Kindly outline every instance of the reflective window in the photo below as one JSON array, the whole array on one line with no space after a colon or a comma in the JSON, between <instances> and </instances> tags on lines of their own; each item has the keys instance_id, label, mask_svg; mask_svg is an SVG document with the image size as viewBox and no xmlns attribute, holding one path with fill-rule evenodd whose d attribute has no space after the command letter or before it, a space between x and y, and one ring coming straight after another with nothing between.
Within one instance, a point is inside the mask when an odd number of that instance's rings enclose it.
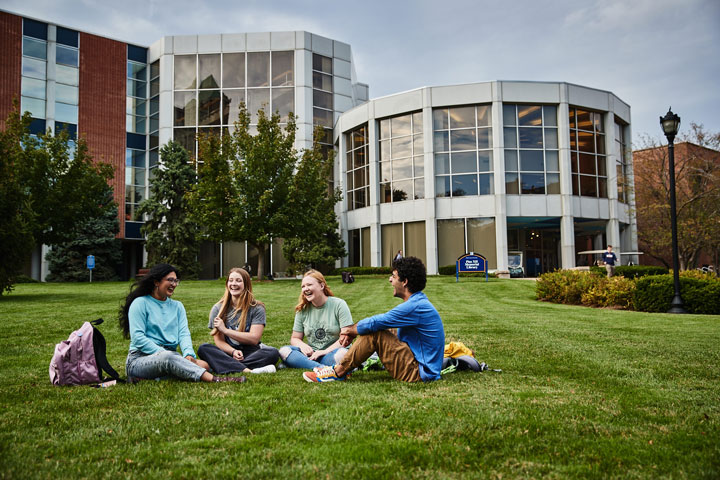
<instances>
[{"instance_id":1,"label":"reflective window","mask_svg":"<svg viewBox=\"0 0 720 480\"><path fill-rule=\"evenodd\" d=\"M625 136L626 126L616 118L614 123L615 137L615 152L617 183L618 201L625 203L629 203L629 193L630 189L628 177L628 158L629 154Z\"/></svg>"},{"instance_id":2,"label":"reflective window","mask_svg":"<svg viewBox=\"0 0 720 480\"><path fill-rule=\"evenodd\" d=\"M557 107L553 105L529 105L503 104L503 127L506 194L560 194L557 127Z\"/></svg>"},{"instance_id":3,"label":"reflective window","mask_svg":"<svg viewBox=\"0 0 720 480\"><path fill-rule=\"evenodd\" d=\"M573 195L607 198L607 170L603 114L573 107L569 107L569 124L572 182Z\"/></svg>"},{"instance_id":4,"label":"reflective window","mask_svg":"<svg viewBox=\"0 0 720 480\"><path fill-rule=\"evenodd\" d=\"M474 252L482 255L486 258L489 269L497 268L495 222L494 218L461 218L457 219L437 219L437 238L438 266L454 265L457 258L468 252Z\"/></svg>"},{"instance_id":5,"label":"reflective window","mask_svg":"<svg viewBox=\"0 0 720 480\"><path fill-rule=\"evenodd\" d=\"M43 80L31 78L25 77L27 78L22 78L22 88L21 90L22 96L42 99L46 99L46 82Z\"/></svg>"},{"instance_id":6,"label":"reflective window","mask_svg":"<svg viewBox=\"0 0 720 480\"><path fill-rule=\"evenodd\" d=\"M24 57L22 61L22 75L28 77L44 80L46 79L46 62L41 60L25 57Z\"/></svg>"},{"instance_id":7,"label":"reflective window","mask_svg":"<svg viewBox=\"0 0 720 480\"><path fill-rule=\"evenodd\" d=\"M64 103L78 105L78 87L60 84L61 83L56 83L55 93L56 95L56 101Z\"/></svg>"},{"instance_id":8,"label":"reflective window","mask_svg":"<svg viewBox=\"0 0 720 480\"><path fill-rule=\"evenodd\" d=\"M223 55L223 88L230 88L245 87L245 53L227 53Z\"/></svg>"},{"instance_id":9,"label":"reflective window","mask_svg":"<svg viewBox=\"0 0 720 480\"><path fill-rule=\"evenodd\" d=\"M274 51L272 54L272 86L292 86L294 83L294 51Z\"/></svg>"},{"instance_id":10,"label":"reflective window","mask_svg":"<svg viewBox=\"0 0 720 480\"><path fill-rule=\"evenodd\" d=\"M77 105L70 105L62 103L56 102L55 105L55 120L60 122L76 124L78 123L78 109Z\"/></svg>"},{"instance_id":11,"label":"reflective window","mask_svg":"<svg viewBox=\"0 0 720 480\"><path fill-rule=\"evenodd\" d=\"M491 105L473 105L449 108L441 108L433 110L433 134L435 177L435 196L442 197L477 195L488 195L494 193L493 180L492 131Z\"/></svg>"},{"instance_id":12,"label":"reflective window","mask_svg":"<svg viewBox=\"0 0 720 480\"><path fill-rule=\"evenodd\" d=\"M235 90L223 90L223 116L222 125L231 125L238 120L240 110L239 108L240 104L245 102L245 89L237 89Z\"/></svg>"},{"instance_id":13,"label":"reflective window","mask_svg":"<svg viewBox=\"0 0 720 480\"><path fill-rule=\"evenodd\" d=\"M332 79L332 58L323 56L318 54L313 54L313 124L325 127L326 131L326 140L322 142L324 150L328 151L333 148L332 141L332 129L334 125L334 109Z\"/></svg>"},{"instance_id":14,"label":"reflective window","mask_svg":"<svg viewBox=\"0 0 720 480\"><path fill-rule=\"evenodd\" d=\"M44 99L31 98L23 96L21 99L21 112L30 112L32 117L37 118L44 119L46 115L46 103Z\"/></svg>"},{"instance_id":15,"label":"reflective window","mask_svg":"<svg viewBox=\"0 0 720 480\"><path fill-rule=\"evenodd\" d=\"M78 68L70 67L62 65L56 65L56 80L57 82L69 85L79 85L79 72Z\"/></svg>"},{"instance_id":16,"label":"reflective window","mask_svg":"<svg viewBox=\"0 0 720 480\"><path fill-rule=\"evenodd\" d=\"M189 91L191 92L175 92L174 99L174 126L196 126L196 103L195 92Z\"/></svg>"},{"instance_id":17,"label":"reflective window","mask_svg":"<svg viewBox=\"0 0 720 480\"><path fill-rule=\"evenodd\" d=\"M174 86L175 90L193 89L196 87L196 55L178 55L174 57Z\"/></svg>"},{"instance_id":18,"label":"reflective window","mask_svg":"<svg viewBox=\"0 0 720 480\"><path fill-rule=\"evenodd\" d=\"M37 39L28 37L23 37L23 55L28 57L32 57L43 60L47 60L47 42L42 40Z\"/></svg>"},{"instance_id":19,"label":"reflective window","mask_svg":"<svg viewBox=\"0 0 720 480\"><path fill-rule=\"evenodd\" d=\"M249 52L247 55L247 87L260 87L269 86L270 57L269 52Z\"/></svg>"},{"instance_id":20,"label":"reflective window","mask_svg":"<svg viewBox=\"0 0 720 480\"><path fill-rule=\"evenodd\" d=\"M59 64L76 67L79 65L79 53L78 49L57 44L56 47L56 63Z\"/></svg>"},{"instance_id":21,"label":"reflective window","mask_svg":"<svg viewBox=\"0 0 720 480\"><path fill-rule=\"evenodd\" d=\"M367 125L363 125L345 134L346 156L346 181L345 188L348 210L366 207L370 204L369 191L368 141L367 134Z\"/></svg>"},{"instance_id":22,"label":"reflective window","mask_svg":"<svg viewBox=\"0 0 720 480\"><path fill-rule=\"evenodd\" d=\"M380 160L380 202L385 203L424 198L424 153L423 142L422 113L418 112L380 120L379 124L380 136L379 142Z\"/></svg>"},{"instance_id":23,"label":"reflective window","mask_svg":"<svg viewBox=\"0 0 720 480\"><path fill-rule=\"evenodd\" d=\"M220 54L208 54L204 55L198 55L198 70L199 84L198 88L203 89L216 89L220 87L220 72L221 68L220 63Z\"/></svg>"},{"instance_id":24,"label":"reflective window","mask_svg":"<svg viewBox=\"0 0 720 480\"><path fill-rule=\"evenodd\" d=\"M270 99L270 88L263 88L261 89L247 89L247 107L251 117L251 123L255 125L258 121L258 110L262 109L267 113L269 113Z\"/></svg>"},{"instance_id":25,"label":"reflective window","mask_svg":"<svg viewBox=\"0 0 720 480\"><path fill-rule=\"evenodd\" d=\"M272 88L272 106L273 112L276 112L280 115L282 123L286 123L289 118L289 113L294 111L294 88Z\"/></svg>"}]
</instances>

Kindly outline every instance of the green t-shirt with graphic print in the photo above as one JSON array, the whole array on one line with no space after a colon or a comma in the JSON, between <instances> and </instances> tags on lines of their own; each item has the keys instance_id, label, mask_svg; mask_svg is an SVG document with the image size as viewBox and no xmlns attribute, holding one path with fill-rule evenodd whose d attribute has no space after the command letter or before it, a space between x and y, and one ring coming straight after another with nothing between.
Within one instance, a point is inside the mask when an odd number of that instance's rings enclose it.
<instances>
[{"instance_id":1,"label":"green t-shirt with graphic print","mask_svg":"<svg viewBox=\"0 0 720 480\"><path fill-rule=\"evenodd\" d=\"M323 350L338 340L341 328L349 326L353 324L351 313L345 301L334 296L330 296L322 307L318 308L309 303L304 310L296 313L293 327L293 331L298 332L302 332L305 336L305 342L315 350Z\"/></svg>"}]
</instances>

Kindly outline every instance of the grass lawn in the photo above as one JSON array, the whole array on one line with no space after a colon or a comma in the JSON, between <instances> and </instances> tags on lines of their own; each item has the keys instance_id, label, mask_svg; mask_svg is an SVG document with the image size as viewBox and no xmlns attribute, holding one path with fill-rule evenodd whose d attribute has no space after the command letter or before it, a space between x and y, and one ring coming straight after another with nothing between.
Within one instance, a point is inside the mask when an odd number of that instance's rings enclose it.
<instances>
[{"instance_id":1,"label":"grass lawn","mask_svg":"<svg viewBox=\"0 0 720 480\"><path fill-rule=\"evenodd\" d=\"M298 369L251 377L246 384L198 384L175 381L151 382L100 389L85 387L53 387L49 382L48 367L54 346L87 319L106 318L101 328L108 342L108 359L122 374L129 341L123 339L117 327L117 310L130 284L118 283L21 285L0 300L0 478L155 477L200 478L666 478L720 478L720 316L651 314L548 304L535 301L533 281L463 279L456 285L454 277L430 277L426 292L444 319L447 341L459 340L475 350L477 358L503 373L454 373L432 384L404 384L390 379L386 372L358 373L349 381L317 385L304 382ZM255 284L255 295L267 305L268 324L263 341L278 348L289 341L300 281ZM343 285L338 278L330 278L331 289L348 303L356 321L397 305L386 277L358 277L355 284ZM195 347L210 340L206 329L209 309L222 293L223 281L187 281L180 284L174 297L186 305Z\"/></svg>"}]
</instances>

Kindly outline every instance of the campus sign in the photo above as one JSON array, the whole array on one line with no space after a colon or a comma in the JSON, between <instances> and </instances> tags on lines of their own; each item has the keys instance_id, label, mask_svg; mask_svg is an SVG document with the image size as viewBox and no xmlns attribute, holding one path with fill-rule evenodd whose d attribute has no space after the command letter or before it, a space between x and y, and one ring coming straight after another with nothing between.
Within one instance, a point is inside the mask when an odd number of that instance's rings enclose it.
<instances>
[{"instance_id":1,"label":"campus sign","mask_svg":"<svg viewBox=\"0 0 720 480\"><path fill-rule=\"evenodd\" d=\"M459 282L459 273L485 273L486 281L488 281L487 261L484 256L470 252L458 258L456 262L456 282Z\"/></svg>"}]
</instances>

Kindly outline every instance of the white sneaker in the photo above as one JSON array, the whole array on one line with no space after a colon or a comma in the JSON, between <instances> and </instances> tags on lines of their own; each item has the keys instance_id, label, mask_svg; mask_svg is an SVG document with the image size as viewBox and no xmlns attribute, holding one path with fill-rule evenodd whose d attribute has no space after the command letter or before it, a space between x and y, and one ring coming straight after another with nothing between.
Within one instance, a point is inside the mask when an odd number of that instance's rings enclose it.
<instances>
[{"instance_id":1,"label":"white sneaker","mask_svg":"<svg viewBox=\"0 0 720 480\"><path fill-rule=\"evenodd\" d=\"M251 373L257 374L264 373L274 373L276 372L276 368L275 366L271 364L264 367L259 367L251 370Z\"/></svg>"}]
</instances>

